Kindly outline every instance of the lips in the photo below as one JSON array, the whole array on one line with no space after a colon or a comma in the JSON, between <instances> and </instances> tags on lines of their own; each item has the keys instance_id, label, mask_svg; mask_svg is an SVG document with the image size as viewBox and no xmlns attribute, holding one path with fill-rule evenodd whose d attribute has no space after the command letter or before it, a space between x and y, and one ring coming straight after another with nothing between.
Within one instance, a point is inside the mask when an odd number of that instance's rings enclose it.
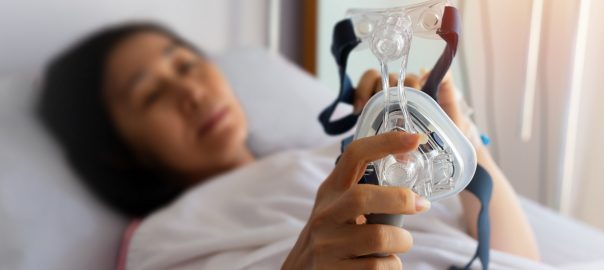
<instances>
[{"instance_id":1,"label":"lips","mask_svg":"<svg viewBox=\"0 0 604 270\"><path fill-rule=\"evenodd\" d=\"M199 134L203 136L204 135L209 133L219 126L219 125L224 119L228 112L228 107L224 106L213 110L210 114L210 116L204 121L203 121L199 130Z\"/></svg>"}]
</instances>

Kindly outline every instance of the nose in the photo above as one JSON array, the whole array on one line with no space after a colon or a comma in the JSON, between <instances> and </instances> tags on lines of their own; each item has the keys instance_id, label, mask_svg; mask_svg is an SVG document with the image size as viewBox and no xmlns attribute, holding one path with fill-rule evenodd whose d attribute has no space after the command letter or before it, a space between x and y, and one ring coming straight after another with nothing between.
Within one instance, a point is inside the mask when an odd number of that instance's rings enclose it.
<instances>
[{"instance_id":1,"label":"nose","mask_svg":"<svg viewBox=\"0 0 604 270\"><path fill-rule=\"evenodd\" d=\"M196 113L200 109L201 105L208 94L203 84L196 80L194 76L190 76L189 69L180 69L180 62L170 61L163 61L158 66L156 73L167 85L170 91L173 100L176 107L180 111L186 116Z\"/></svg>"},{"instance_id":2,"label":"nose","mask_svg":"<svg viewBox=\"0 0 604 270\"><path fill-rule=\"evenodd\" d=\"M197 112L200 108L202 103L205 98L206 94L202 86L194 83L188 80L180 79L175 84L177 91L178 95L177 99L178 105L184 114L187 115Z\"/></svg>"}]
</instances>

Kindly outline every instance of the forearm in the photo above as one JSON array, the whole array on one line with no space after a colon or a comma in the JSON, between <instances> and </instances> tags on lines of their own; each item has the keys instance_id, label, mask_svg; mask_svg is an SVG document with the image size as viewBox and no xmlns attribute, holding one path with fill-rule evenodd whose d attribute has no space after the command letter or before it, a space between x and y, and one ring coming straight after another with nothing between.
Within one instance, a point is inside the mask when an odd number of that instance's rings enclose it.
<instances>
[{"instance_id":1,"label":"forearm","mask_svg":"<svg viewBox=\"0 0 604 270\"><path fill-rule=\"evenodd\" d=\"M539 260L539 254L533 231L520 205L517 195L503 173L494 161L486 148L480 145L477 150L478 163L489 172L493 181L493 193L490 203L489 209L491 229L491 248L532 259ZM480 206L479 202L473 195L466 191L460 194L464 212L464 216L467 226L468 233L476 239L477 231L476 222Z\"/></svg>"}]
</instances>

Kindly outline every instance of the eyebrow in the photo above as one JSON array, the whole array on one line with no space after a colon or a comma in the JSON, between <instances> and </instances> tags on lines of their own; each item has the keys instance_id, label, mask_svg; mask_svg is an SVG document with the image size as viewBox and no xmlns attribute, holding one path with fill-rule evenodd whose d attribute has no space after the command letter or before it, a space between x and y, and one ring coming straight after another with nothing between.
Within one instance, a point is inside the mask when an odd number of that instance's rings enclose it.
<instances>
[{"instance_id":1,"label":"eyebrow","mask_svg":"<svg viewBox=\"0 0 604 270\"><path fill-rule=\"evenodd\" d=\"M122 88L123 91L119 91L122 93L130 93L134 86L135 85L148 75L148 71L144 69L137 71L134 75L129 78L126 83ZM173 41L165 47L162 51L162 57L164 57L170 54L177 48L179 44L177 42Z\"/></svg>"}]
</instances>

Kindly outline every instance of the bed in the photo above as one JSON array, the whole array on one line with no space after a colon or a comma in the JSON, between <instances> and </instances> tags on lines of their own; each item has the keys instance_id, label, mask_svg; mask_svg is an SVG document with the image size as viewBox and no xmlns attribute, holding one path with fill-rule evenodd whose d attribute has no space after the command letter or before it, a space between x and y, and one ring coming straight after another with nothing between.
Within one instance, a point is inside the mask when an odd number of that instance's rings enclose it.
<instances>
[{"instance_id":1,"label":"bed","mask_svg":"<svg viewBox=\"0 0 604 270\"><path fill-rule=\"evenodd\" d=\"M32 72L0 76L0 169L0 269L113 269L115 265L120 242L127 220L102 206L80 184L66 162L59 148L34 119L32 109L40 75ZM298 68L281 57L262 50L239 50L213 56L224 72L241 100L250 120L250 144L257 155L264 156L286 149L311 147L337 141L341 138L325 136L315 118L323 106L329 102L335 93ZM587 225L559 215L527 199L523 199L522 203L536 232L544 262L561 269L604 269L604 233ZM257 121L278 110L288 110L290 117L276 122ZM237 91L243 86L254 91Z\"/></svg>"},{"instance_id":2,"label":"bed","mask_svg":"<svg viewBox=\"0 0 604 270\"><path fill-rule=\"evenodd\" d=\"M67 164L59 146L50 138L34 118L32 111L37 94L42 60L70 42L79 35L103 24L135 18L150 18L168 23L195 43L213 51L235 46L263 44L264 25L255 23L265 20L263 8L266 1L233 0L227 1L184 0L175 5L171 2L158 0L137 0L131 1L109 0L94 3L72 0L38 1L4 1L0 10L0 35L3 39L0 54L0 155L0 269L86 269L95 270L115 268L122 236L129 221L99 204L79 182L77 177ZM250 119L250 137L248 142L258 156L266 156L286 149L313 147L317 145L338 142L340 137L326 137L316 119L319 111L332 100L336 93L281 57L260 49L235 50L213 55L237 93ZM536 232L544 262L562 269L604 269L604 233L587 225L559 215L532 201L523 198L522 203ZM269 123L262 120L280 110L289 110L289 118ZM209 22L213 27L199 27Z\"/></svg>"}]
</instances>

